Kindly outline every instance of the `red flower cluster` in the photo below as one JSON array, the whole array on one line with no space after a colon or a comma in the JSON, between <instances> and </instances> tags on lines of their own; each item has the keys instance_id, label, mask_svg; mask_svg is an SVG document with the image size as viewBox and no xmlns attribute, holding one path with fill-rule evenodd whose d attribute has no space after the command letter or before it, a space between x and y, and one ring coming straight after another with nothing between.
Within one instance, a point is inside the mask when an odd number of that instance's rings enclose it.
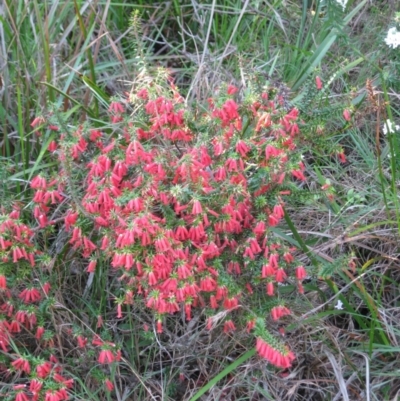
<instances>
[{"instance_id":1,"label":"red flower cluster","mask_svg":"<svg viewBox=\"0 0 400 401\"><path fill-rule=\"evenodd\" d=\"M37 353L44 348L55 348L57 340L52 331L47 309L53 305L49 285L36 280L47 272L37 273L33 268L49 267L48 248L39 251L42 232L51 233L50 225L63 224L70 237L65 245L75 250L64 255L79 254L87 260L86 272L94 275L110 266L114 279L108 288L118 294L114 299L116 319L125 319L131 308L125 307L139 301L155 313L156 333L163 333L164 316L181 311L189 321L196 307L206 308L208 329L213 329L221 320L225 334L242 329L241 323L246 322L246 331L254 333L258 354L279 368L289 368L295 355L269 332L264 323L292 314L282 298L281 285L295 284L301 294L304 290L301 282L307 277L307 268L296 262L295 250L274 233L285 216L285 201L298 181L306 180L305 166L296 148L300 134L297 109L287 110L275 90L244 94L241 103L237 87L230 85L215 99L208 99L209 109L190 109L172 83L166 90L157 85L140 88L133 96L135 105L133 115L128 115L129 101L111 102L108 110L113 129L89 128L85 124L67 132L62 132L69 124L56 125L42 117L35 118L32 125L39 135L42 127L59 132L48 148L59 160L60 170L49 174L44 169L31 181L33 212L38 227L30 228L22 222L21 210L16 206L10 214L0 208L0 349L8 359L7 374L17 375L19 384L9 388L16 401L36 400L53 401L66 400L73 381L62 377L60 364L55 358L41 359ZM73 336L77 353L93 355L82 351L97 346L97 362L105 370L121 360L121 351L113 343L96 336L92 342L78 329ZM113 380L104 376L97 378L109 392L114 389ZM334 152L343 164L347 160L343 149L338 146ZM21 343L23 338L24 355L10 354L12 343L15 354ZM97 316L97 329L103 329L106 315ZM328 183L321 188L332 198L333 192ZM345 110L342 117L347 121L351 121L351 111ZM316 77L317 90L323 90L323 82ZM33 349L26 346L28 334Z\"/></svg>"},{"instance_id":2,"label":"red flower cluster","mask_svg":"<svg viewBox=\"0 0 400 401\"><path fill-rule=\"evenodd\" d=\"M279 305L271 309L271 316L273 320L277 320L284 316L292 314L291 313L291 312L287 307Z\"/></svg>"},{"instance_id":3,"label":"red flower cluster","mask_svg":"<svg viewBox=\"0 0 400 401\"><path fill-rule=\"evenodd\" d=\"M116 133L112 138L97 129L91 130L80 126L73 132L63 132L52 150L57 148L62 168L57 177L37 176L31 182L36 206L34 212L41 228L48 226L53 209L74 186L83 189L80 197L75 190L71 195L70 207L65 214L64 223L71 236L69 243L88 260L87 272L95 274L101 260L108 259L125 291L125 297L116 299L116 315L121 319L124 304L132 304L137 296L144 298L146 306L156 312L157 332L162 333L163 316L182 310L190 321L193 307L208 307L211 315L219 309L226 310L225 332L236 330L233 311L245 303L249 310L260 303L258 286L265 288L265 296L276 296L279 284L291 279L298 283L299 291L306 274L304 267L298 265L293 255L294 250L273 235L273 230L284 218L284 197L290 195L288 180L305 180L305 167L295 149L299 133L297 109L286 111L270 93L252 94L239 105L235 100L238 90L231 84L220 99L209 99L209 109L205 114L188 109L173 83L166 92L157 87L139 89L135 97L136 110L133 120L126 117L123 102L112 102L108 111ZM34 250L27 241L28 232L21 239L23 246L3 235L0 224L1 256L17 261L24 257L34 263ZM101 342L98 362L102 364L112 363L120 358L108 343ZM40 302L40 295L35 288L25 288L19 297L25 303ZM284 306L271 311L273 320L290 313ZM0 289L7 287L6 274L0 271ZM268 358L279 366L287 366L287 362L271 357L269 350ZM78 346L83 349L88 342L83 336L77 336ZM254 328L255 316L248 316L248 331ZM265 356L265 348L257 346L260 354ZM38 329L38 339L44 334Z\"/></svg>"},{"instance_id":4,"label":"red flower cluster","mask_svg":"<svg viewBox=\"0 0 400 401\"><path fill-rule=\"evenodd\" d=\"M0 289L0 348L6 355L10 355L11 343L18 346L20 333L24 335L24 349L27 333L34 333L33 340L39 342L42 348L53 345L51 338L47 336L47 344L44 340L47 331L38 321L38 315L43 315L40 311L40 304L50 290L50 283L45 283L35 286L29 283L30 271L39 264L34 258L40 257L40 253L32 241L36 232L22 223L20 208L16 207L8 214L1 210L0 219ZM13 387L15 400L26 401L24 400L35 401L41 400L56 401L68 400L69 396L67 391L73 384L72 380L64 378L61 374L62 370L57 359L53 356L48 360L39 360L28 354L25 356L17 356L11 358L8 373L14 372L26 380L26 384L17 385ZM35 198L42 208L41 213L47 213L53 200L59 204L60 198L51 188L54 183L48 183L41 176L33 180L32 185L36 190ZM36 216L37 207L34 214L38 219L40 226L45 226L46 216ZM15 283L15 279L20 283L9 288L7 279L10 275L10 283ZM45 386L43 379L47 379Z\"/></svg>"},{"instance_id":5,"label":"red flower cluster","mask_svg":"<svg viewBox=\"0 0 400 401\"><path fill-rule=\"evenodd\" d=\"M0 260L4 263L10 262L17 263L22 259L28 261L32 267L36 264L34 258L37 251L34 245L31 241L34 232L27 226L20 221L20 211L17 206L12 212L8 214L3 211L5 210L0 210ZM0 289L6 289L6 278L4 273L0 269Z\"/></svg>"},{"instance_id":6,"label":"red flower cluster","mask_svg":"<svg viewBox=\"0 0 400 401\"><path fill-rule=\"evenodd\" d=\"M291 195L284 185L291 176L304 181L304 166L295 152L299 129L297 124L298 112L295 108L288 112L265 92L240 106L233 99L237 89L230 85L225 96L221 101L209 100L210 111L196 120L188 113L174 85L170 89L173 96L140 90L136 97L143 105L132 123L128 123L120 135L109 140L98 130L85 131L81 126L72 134L63 133L58 147L62 164L72 156L74 160L72 171L62 170L58 180L47 181L41 176L35 177L31 185L36 191L35 198L41 213L46 213L53 202L60 201L60 188L66 188L64 181L67 175L73 180L76 173L84 174L84 192L79 204L67 211L64 224L71 233L70 243L90 260L87 271L95 274L99 251L110 258L112 268L118 271L126 292L125 300L117 302L117 316L122 318L122 303L131 304L135 294L143 295L147 306L157 312L157 331L162 332L162 315L178 312L182 306L189 321L192 307L206 305L212 310L220 308L230 311L254 297L253 287L263 283L269 296L276 294L276 283L283 283L290 276L298 280L300 290L305 274L304 268L296 265L291 249L271 234L270 228L279 224L284 215L284 195ZM114 123L122 122L125 109L121 103L113 102L110 107L111 119ZM112 363L115 357L110 349L102 349L99 358L99 363ZM223 331L229 332L237 328L232 320L227 318ZM278 309L271 315L275 319L287 313L287 309ZM38 215L39 225L45 225L47 216ZM92 222L94 230L88 230L88 221Z\"/></svg>"},{"instance_id":7,"label":"red flower cluster","mask_svg":"<svg viewBox=\"0 0 400 401\"><path fill-rule=\"evenodd\" d=\"M67 379L60 374L62 370L57 359L53 356L51 356L49 361L39 362L36 366L36 371L35 378L30 381L29 386L23 385L18 385L14 386L15 394L15 400L37 401L41 400L50 401L60 401L69 400L68 389L72 388L74 381L71 379ZM12 367L18 372L29 375L31 372L30 362L21 356L12 362ZM28 396L25 390L28 388L30 395ZM50 383L49 378L53 382L50 386L46 386ZM44 379L46 379L46 384L44 385Z\"/></svg>"},{"instance_id":8,"label":"red flower cluster","mask_svg":"<svg viewBox=\"0 0 400 401\"><path fill-rule=\"evenodd\" d=\"M270 345L262 338L258 337L256 341L256 348L259 354L266 359L272 364L277 367L286 369L290 367L292 362L295 358L293 353L287 349L283 350L283 351L276 349Z\"/></svg>"}]
</instances>

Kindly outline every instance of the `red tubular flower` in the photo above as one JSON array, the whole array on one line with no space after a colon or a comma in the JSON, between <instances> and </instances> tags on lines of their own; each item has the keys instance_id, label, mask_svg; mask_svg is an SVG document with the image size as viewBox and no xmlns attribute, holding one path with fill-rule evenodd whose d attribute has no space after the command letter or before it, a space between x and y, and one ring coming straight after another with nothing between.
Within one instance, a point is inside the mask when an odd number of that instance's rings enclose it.
<instances>
[{"instance_id":1,"label":"red tubular flower","mask_svg":"<svg viewBox=\"0 0 400 401\"><path fill-rule=\"evenodd\" d=\"M45 331L44 327L40 326L38 326L36 331L35 338L38 340L40 340L42 337Z\"/></svg>"},{"instance_id":2,"label":"red tubular flower","mask_svg":"<svg viewBox=\"0 0 400 401\"><path fill-rule=\"evenodd\" d=\"M272 157L274 158L278 156L282 153L282 151L269 144L268 144L265 149L265 156L267 161Z\"/></svg>"},{"instance_id":3,"label":"red tubular flower","mask_svg":"<svg viewBox=\"0 0 400 401\"><path fill-rule=\"evenodd\" d=\"M192 275L191 268L191 267L186 264L185 264L178 266L177 271L179 280L184 280L191 276Z\"/></svg>"},{"instance_id":4,"label":"red tubular flower","mask_svg":"<svg viewBox=\"0 0 400 401\"><path fill-rule=\"evenodd\" d=\"M22 310L19 310L15 315L15 319L19 322L23 324L25 323L27 316L27 312Z\"/></svg>"},{"instance_id":5,"label":"red tubular flower","mask_svg":"<svg viewBox=\"0 0 400 401\"><path fill-rule=\"evenodd\" d=\"M77 336L78 347L81 348L85 348L87 344L88 339L80 335Z\"/></svg>"},{"instance_id":6,"label":"red tubular flower","mask_svg":"<svg viewBox=\"0 0 400 401\"><path fill-rule=\"evenodd\" d=\"M253 294L254 292L250 284L248 283L246 283L246 288L249 294Z\"/></svg>"},{"instance_id":7,"label":"red tubular flower","mask_svg":"<svg viewBox=\"0 0 400 401\"><path fill-rule=\"evenodd\" d=\"M228 263L228 273L233 274L241 274L241 270L240 265L238 262L234 262L232 261Z\"/></svg>"},{"instance_id":8,"label":"red tubular flower","mask_svg":"<svg viewBox=\"0 0 400 401\"><path fill-rule=\"evenodd\" d=\"M193 204L192 213L193 214L195 215L203 213L202 212L202 208L201 204L198 200L194 200Z\"/></svg>"},{"instance_id":9,"label":"red tubular flower","mask_svg":"<svg viewBox=\"0 0 400 401\"><path fill-rule=\"evenodd\" d=\"M295 358L294 354L291 351L287 350L283 353L269 345L264 339L258 337L256 341L256 348L260 356L266 359L272 364L280 368L289 368L291 365L291 363Z\"/></svg>"},{"instance_id":10,"label":"red tubular flower","mask_svg":"<svg viewBox=\"0 0 400 401\"><path fill-rule=\"evenodd\" d=\"M36 302L40 300L41 299L41 295L37 288L33 288L27 289L26 287L19 295L19 297L23 302L27 303L27 304Z\"/></svg>"},{"instance_id":11,"label":"red tubular flower","mask_svg":"<svg viewBox=\"0 0 400 401\"><path fill-rule=\"evenodd\" d=\"M269 257L269 263L273 269L278 269L279 265L279 254L277 253L271 253Z\"/></svg>"},{"instance_id":12,"label":"red tubular flower","mask_svg":"<svg viewBox=\"0 0 400 401\"><path fill-rule=\"evenodd\" d=\"M247 257L252 260L254 260L255 256L251 248L249 247L248 246L245 250L244 254L243 252L243 257Z\"/></svg>"},{"instance_id":13,"label":"red tubular flower","mask_svg":"<svg viewBox=\"0 0 400 401\"><path fill-rule=\"evenodd\" d=\"M294 261L294 258L292 254L288 252L285 252L283 256L284 259L286 263L290 264L291 263Z\"/></svg>"},{"instance_id":14,"label":"red tubular flower","mask_svg":"<svg viewBox=\"0 0 400 401\"><path fill-rule=\"evenodd\" d=\"M276 215L272 214L271 213L268 217L268 222L269 226L273 227L274 226L278 225L279 223L279 219Z\"/></svg>"},{"instance_id":15,"label":"red tubular flower","mask_svg":"<svg viewBox=\"0 0 400 401\"><path fill-rule=\"evenodd\" d=\"M12 366L16 369L24 372L28 374L31 372L29 361L20 357L11 363Z\"/></svg>"},{"instance_id":16,"label":"red tubular flower","mask_svg":"<svg viewBox=\"0 0 400 401\"><path fill-rule=\"evenodd\" d=\"M260 253L262 250L257 241L257 239L253 238L249 239L250 247L253 253L256 254Z\"/></svg>"},{"instance_id":17,"label":"red tubular flower","mask_svg":"<svg viewBox=\"0 0 400 401\"><path fill-rule=\"evenodd\" d=\"M0 289L7 289L7 281L5 276L4 275L0 275Z\"/></svg>"},{"instance_id":18,"label":"red tubular flower","mask_svg":"<svg viewBox=\"0 0 400 401\"><path fill-rule=\"evenodd\" d=\"M228 299L228 290L226 286L218 286L216 292L216 300ZM229 300L225 307L228 309L231 301Z\"/></svg>"},{"instance_id":19,"label":"red tubular flower","mask_svg":"<svg viewBox=\"0 0 400 401\"><path fill-rule=\"evenodd\" d=\"M246 329L249 334L251 330L253 330L256 324L256 319L252 319L247 322Z\"/></svg>"},{"instance_id":20,"label":"red tubular flower","mask_svg":"<svg viewBox=\"0 0 400 401\"><path fill-rule=\"evenodd\" d=\"M0 236L0 248L3 250L9 249L7 248L12 245L12 242L10 241L6 241L3 236Z\"/></svg>"},{"instance_id":21,"label":"red tubular flower","mask_svg":"<svg viewBox=\"0 0 400 401\"><path fill-rule=\"evenodd\" d=\"M17 320L13 320L9 323L6 322L6 323L8 327L8 331L11 333L17 333L21 332L21 328L20 324Z\"/></svg>"},{"instance_id":22,"label":"red tubular flower","mask_svg":"<svg viewBox=\"0 0 400 401\"><path fill-rule=\"evenodd\" d=\"M134 301L134 294L132 290L131 290L126 291L126 292L124 300L124 304L132 305Z\"/></svg>"},{"instance_id":23,"label":"red tubular flower","mask_svg":"<svg viewBox=\"0 0 400 401\"><path fill-rule=\"evenodd\" d=\"M315 79L317 90L321 90L323 86L321 78L318 76L317 75Z\"/></svg>"},{"instance_id":24,"label":"red tubular flower","mask_svg":"<svg viewBox=\"0 0 400 401\"><path fill-rule=\"evenodd\" d=\"M185 312L186 320L189 321L191 320L191 305L190 303L186 303L185 306Z\"/></svg>"},{"instance_id":25,"label":"red tubular flower","mask_svg":"<svg viewBox=\"0 0 400 401\"><path fill-rule=\"evenodd\" d=\"M141 99L146 100L148 97L148 90L145 88L143 88L138 91L137 96Z\"/></svg>"},{"instance_id":26,"label":"red tubular flower","mask_svg":"<svg viewBox=\"0 0 400 401\"><path fill-rule=\"evenodd\" d=\"M157 284L157 280L158 281L154 272L150 272L148 276L148 281L149 285L151 285L152 286Z\"/></svg>"},{"instance_id":27,"label":"red tubular flower","mask_svg":"<svg viewBox=\"0 0 400 401\"><path fill-rule=\"evenodd\" d=\"M95 260L91 260L86 270L89 273L94 273L96 268L97 261Z\"/></svg>"},{"instance_id":28,"label":"red tubular flower","mask_svg":"<svg viewBox=\"0 0 400 401\"><path fill-rule=\"evenodd\" d=\"M217 309L218 307L218 305L215 295L211 295L210 298L210 307L213 309Z\"/></svg>"},{"instance_id":29,"label":"red tubular flower","mask_svg":"<svg viewBox=\"0 0 400 401\"><path fill-rule=\"evenodd\" d=\"M106 387L107 391L113 391L114 387L114 384L107 378L104 383Z\"/></svg>"},{"instance_id":30,"label":"red tubular flower","mask_svg":"<svg viewBox=\"0 0 400 401\"><path fill-rule=\"evenodd\" d=\"M36 368L37 376L40 378L45 378L50 374L52 367L51 363L47 361L46 361L40 365L39 364Z\"/></svg>"},{"instance_id":31,"label":"red tubular flower","mask_svg":"<svg viewBox=\"0 0 400 401\"><path fill-rule=\"evenodd\" d=\"M122 306L119 302L117 305L117 318L121 318L123 317L122 312Z\"/></svg>"},{"instance_id":32,"label":"red tubular flower","mask_svg":"<svg viewBox=\"0 0 400 401\"><path fill-rule=\"evenodd\" d=\"M98 359L98 362L102 364L110 364L114 362L115 361L115 357L111 350L107 349L102 349L100 352Z\"/></svg>"},{"instance_id":33,"label":"red tubular flower","mask_svg":"<svg viewBox=\"0 0 400 401\"><path fill-rule=\"evenodd\" d=\"M283 282L286 278L287 276L286 272L282 269L278 269L275 274L275 280L279 283Z\"/></svg>"},{"instance_id":34,"label":"red tubular flower","mask_svg":"<svg viewBox=\"0 0 400 401\"><path fill-rule=\"evenodd\" d=\"M102 250L106 250L109 245L110 240L109 240L108 236L104 236L102 240L101 247L100 249Z\"/></svg>"},{"instance_id":35,"label":"red tubular flower","mask_svg":"<svg viewBox=\"0 0 400 401\"><path fill-rule=\"evenodd\" d=\"M45 123L45 121L44 117L40 116L37 117L36 116L30 125L32 128L35 128Z\"/></svg>"},{"instance_id":36,"label":"red tubular flower","mask_svg":"<svg viewBox=\"0 0 400 401\"><path fill-rule=\"evenodd\" d=\"M266 228L266 225L264 221L259 221L261 222L257 222L256 226L254 227L253 232L257 237L262 236L265 232Z\"/></svg>"},{"instance_id":37,"label":"red tubular flower","mask_svg":"<svg viewBox=\"0 0 400 401\"><path fill-rule=\"evenodd\" d=\"M224 150L224 146L223 145L222 140L213 139L213 145L214 155L217 156L221 155L222 154Z\"/></svg>"},{"instance_id":38,"label":"red tubular flower","mask_svg":"<svg viewBox=\"0 0 400 401\"><path fill-rule=\"evenodd\" d=\"M237 118L239 118L238 110L238 106L235 101L230 99L229 101L228 99L222 107L222 109L226 114L228 116L226 116L229 120L233 120Z\"/></svg>"},{"instance_id":39,"label":"red tubular flower","mask_svg":"<svg viewBox=\"0 0 400 401\"><path fill-rule=\"evenodd\" d=\"M26 385L25 384L21 384L19 385L15 385L14 384L13 389L19 391L17 390L22 390L26 388Z\"/></svg>"},{"instance_id":40,"label":"red tubular flower","mask_svg":"<svg viewBox=\"0 0 400 401\"><path fill-rule=\"evenodd\" d=\"M75 212L75 213L70 210L69 210L66 215L64 220L65 222L66 230L67 230L76 223L78 217L78 213Z\"/></svg>"},{"instance_id":41,"label":"red tubular flower","mask_svg":"<svg viewBox=\"0 0 400 401\"><path fill-rule=\"evenodd\" d=\"M58 390L57 389L56 394L57 396L60 401L64 400L68 400L69 397L67 392L65 388L62 388Z\"/></svg>"},{"instance_id":42,"label":"red tubular flower","mask_svg":"<svg viewBox=\"0 0 400 401\"><path fill-rule=\"evenodd\" d=\"M109 111L116 113L122 113L126 110L124 110L124 106L119 102L112 101L109 107Z\"/></svg>"},{"instance_id":43,"label":"red tubular flower","mask_svg":"<svg viewBox=\"0 0 400 401\"><path fill-rule=\"evenodd\" d=\"M95 244L86 237L83 237L84 248L85 247L90 252L94 251L97 248Z\"/></svg>"},{"instance_id":44,"label":"red tubular flower","mask_svg":"<svg viewBox=\"0 0 400 401\"><path fill-rule=\"evenodd\" d=\"M236 93L238 90L238 88L233 85L229 85L227 89L227 93L228 95L232 95Z\"/></svg>"},{"instance_id":45,"label":"red tubular flower","mask_svg":"<svg viewBox=\"0 0 400 401\"><path fill-rule=\"evenodd\" d=\"M227 333L232 332L236 330L236 326L234 324L232 320L227 320L224 324L224 330L223 328L224 333Z\"/></svg>"},{"instance_id":46,"label":"red tubular flower","mask_svg":"<svg viewBox=\"0 0 400 401\"><path fill-rule=\"evenodd\" d=\"M299 281L303 280L306 276L307 274L305 268L302 266L298 266L296 269L296 277Z\"/></svg>"},{"instance_id":47,"label":"red tubular flower","mask_svg":"<svg viewBox=\"0 0 400 401\"><path fill-rule=\"evenodd\" d=\"M92 142L96 142L97 140L98 139L102 137L102 133L100 131L96 130L92 130L94 129L90 130L90 135L89 137Z\"/></svg>"},{"instance_id":48,"label":"red tubular flower","mask_svg":"<svg viewBox=\"0 0 400 401\"><path fill-rule=\"evenodd\" d=\"M27 318L26 325L25 325L29 330L33 330L34 326L36 326L37 322L37 318L35 313L36 312L32 311L28 313Z\"/></svg>"},{"instance_id":49,"label":"red tubular flower","mask_svg":"<svg viewBox=\"0 0 400 401\"><path fill-rule=\"evenodd\" d=\"M7 301L7 302L3 304L0 308L1 311L7 314L8 318L9 317L13 316L14 310L14 305L10 302L12 301ZM0 323L1 323L0 328L0 333L3 324L8 325L8 322L1 320Z\"/></svg>"},{"instance_id":50,"label":"red tubular flower","mask_svg":"<svg viewBox=\"0 0 400 401\"><path fill-rule=\"evenodd\" d=\"M203 278L200 283L200 287L202 291L209 292L214 291L216 287L216 283L214 279L212 277L208 276L207 276Z\"/></svg>"},{"instance_id":51,"label":"red tubular flower","mask_svg":"<svg viewBox=\"0 0 400 401\"><path fill-rule=\"evenodd\" d=\"M272 282L268 282L266 286L266 289L267 295L272 296L274 295L274 284Z\"/></svg>"},{"instance_id":52,"label":"red tubular flower","mask_svg":"<svg viewBox=\"0 0 400 401\"><path fill-rule=\"evenodd\" d=\"M103 346L104 344L103 340L97 335L96 334L92 341L92 344L96 346Z\"/></svg>"},{"instance_id":53,"label":"red tubular flower","mask_svg":"<svg viewBox=\"0 0 400 401\"><path fill-rule=\"evenodd\" d=\"M46 191L47 187L46 179L43 177L39 175L37 176L35 176L31 181L30 185L32 189L40 189L44 191Z\"/></svg>"},{"instance_id":54,"label":"red tubular flower","mask_svg":"<svg viewBox=\"0 0 400 401\"><path fill-rule=\"evenodd\" d=\"M343 112L343 116L346 121L351 121L351 114L349 110L347 109L346 108Z\"/></svg>"},{"instance_id":55,"label":"red tubular flower","mask_svg":"<svg viewBox=\"0 0 400 401\"><path fill-rule=\"evenodd\" d=\"M48 295L50 290L51 290L51 286L49 282L45 282L47 283L44 283L42 288L44 293L47 295Z\"/></svg>"},{"instance_id":56,"label":"red tubular flower","mask_svg":"<svg viewBox=\"0 0 400 401\"><path fill-rule=\"evenodd\" d=\"M24 390L19 390L16 395L15 400L16 401L29 401L29 399L27 395L22 391ZM16 385L15 387L17 387Z\"/></svg>"},{"instance_id":57,"label":"red tubular flower","mask_svg":"<svg viewBox=\"0 0 400 401\"><path fill-rule=\"evenodd\" d=\"M284 217L284 212L282 204L278 204L274 206L273 211L274 215L279 219L280 219Z\"/></svg>"},{"instance_id":58,"label":"red tubular flower","mask_svg":"<svg viewBox=\"0 0 400 401\"><path fill-rule=\"evenodd\" d=\"M230 310L235 309L238 305L239 302L237 298L235 297L231 297L233 298L226 298L224 301L223 305L225 309Z\"/></svg>"},{"instance_id":59,"label":"red tubular flower","mask_svg":"<svg viewBox=\"0 0 400 401\"><path fill-rule=\"evenodd\" d=\"M251 150L250 149L244 141L240 140L239 140L236 145L236 150L241 156L242 157L246 157L247 153Z\"/></svg>"},{"instance_id":60,"label":"red tubular flower","mask_svg":"<svg viewBox=\"0 0 400 401\"><path fill-rule=\"evenodd\" d=\"M42 382L35 379L30 381L29 391L33 393L34 398L32 399L37 400L40 392L42 388L43 384Z\"/></svg>"},{"instance_id":61,"label":"red tubular flower","mask_svg":"<svg viewBox=\"0 0 400 401\"><path fill-rule=\"evenodd\" d=\"M271 277L275 275L276 271L270 264L267 264L262 266L262 278Z\"/></svg>"},{"instance_id":62,"label":"red tubular flower","mask_svg":"<svg viewBox=\"0 0 400 401\"><path fill-rule=\"evenodd\" d=\"M50 363L57 364L59 364L59 362L56 356L52 354L53 355L50 355L49 359Z\"/></svg>"},{"instance_id":63,"label":"red tubular flower","mask_svg":"<svg viewBox=\"0 0 400 401\"><path fill-rule=\"evenodd\" d=\"M274 320L278 320L282 317L291 314L291 312L289 309L284 306L279 305L271 309L271 316L273 319Z\"/></svg>"},{"instance_id":64,"label":"red tubular flower","mask_svg":"<svg viewBox=\"0 0 400 401\"><path fill-rule=\"evenodd\" d=\"M305 181L306 179L302 171L300 170L294 170L291 172L294 177L301 181Z\"/></svg>"},{"instance_id":65,"label":"red tubular flower","mask_svg":"<svg viewBox=\"0 0 400 401\"><path fill-rule=\"evenodd\" d=\"M13 247L13 263L17 263L19 259L23 258L23 254L21 250L17 245L14 249Z\"/></svg>"},{"instance_id":66,"label":"red tubular flower","mask_svg":"<svg viewBox=\"0 0 400 401\"><path fill-rule=\"evenodd\" d=\"M74 380L72 379L67 379L59 374L60 373L54 373L53 378L56 382L63 384L66 388L72 388L73 386Z\"/></svg>"},{"instance_id":67,"label":"red tubular flower","mask_svg":"<svg viewBox=\"0 0 400 401\"><path fill-rule=\"evenodd\" d=\"M45 401L61 401L57 393L57 391L49 390L48 390L45 395Z\"/></svg>"}]
</instances>

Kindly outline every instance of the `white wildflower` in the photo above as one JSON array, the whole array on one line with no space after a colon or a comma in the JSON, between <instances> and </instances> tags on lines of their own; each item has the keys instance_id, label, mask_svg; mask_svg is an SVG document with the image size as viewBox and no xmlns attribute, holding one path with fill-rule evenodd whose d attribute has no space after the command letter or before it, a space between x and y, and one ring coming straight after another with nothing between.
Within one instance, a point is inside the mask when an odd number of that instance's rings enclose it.
<instances>
[{"instance_id":1,"label":"white wildflower","mask_svg":"<svg viewBox=\"0 0 400 401\"><path fill-rule=\"evenodd\" d=\"M338 310L343 310L343 305L342 301L338 300L337 303L334 308Z\"/></svg>"},{"instance_id":2,"label":"white wildflower","mask_svg":"<svg viewBox=\"0 0 400 401\"><path fill-rule=\"evenodd\" d=\"M347 3L348 0L336 0L337 3L342 6L343 11L345 10Z\"/></svg>"},{"instance_id":3,"label":"white wildflower","mask_svg":"<svg viewBox=\"0 0 400 401\"><path fill-rule=\"evenodd\" d=\"M398 30L394 27L390 28L385 39L386 44L390 47L397 48L399 45L400 47L400 31L396 31Z\"/></svg>"},{"instance_id":4,"label":"white wildflower","mask_svg":"<svg viewBox=\"0 0 400 401\"><path fill-rule=\"evenodd\" d=\"M386 135L389 133L393 133L400 130L400 126L398 125L394 125L389 119L387 120L386 120L383 126L383 130L382 130L384 135Z\"/></svg>"}]
</instances>

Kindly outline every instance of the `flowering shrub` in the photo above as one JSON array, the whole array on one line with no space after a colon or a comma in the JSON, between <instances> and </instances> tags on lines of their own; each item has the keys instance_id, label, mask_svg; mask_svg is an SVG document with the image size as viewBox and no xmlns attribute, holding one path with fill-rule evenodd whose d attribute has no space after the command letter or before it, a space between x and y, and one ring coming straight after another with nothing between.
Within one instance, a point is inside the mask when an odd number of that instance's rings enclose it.
<instances>
[{"instance_id":1,"label":"flowering shrub","mask_svg":"<svg viewBox=\"0 0 400 401\"><path fill-rule=\"evenodd\" d=\"M54 333L44 327L46 320L52 320L42 311L49 308L52 302L47 296L51 290L49 282L42 282L38 285L26 284L30 277L31 271L36 265L35 260L41 254L31 240L35 232L21 221L20 210L16 207L11 213L6 214L3 209L0 215L0 278L0 347L3 357L0 361L0 372L7 378L14 375L31 377L28 383L14 385L6 398L18 401L34 400L59 401L68 399L68 390L73 386L73 380L62 376L62 367L57 358L53 353L54 345ZM40 355L33 355L27 352L21 355L16 347L25 341L28 332L31 336L31 340L40 344L43 349ZM39 220L43 226L43 220L38 215ZM14 271L17 264L19 267L18 272ZM11 349L15 353L9 353Z\"/></svg>"},{"instance_id":2,"label":"flowering shrub","mask_svg":"<svg viewBox=\"0 0 400 401\"><path fill-rule=\"evenodd\" d=\"M64 379L53 354L46 361L33 355L26 356L9 353L21 331L34 333L35 341L51 350L56 342L46 310L54 304L49 283L44 281L41 273L36 285L25 285L32 268L49 266L46 252L38 249L33 240L36 234L62 222L69 236L69 246L87 261L86 273L100 275L99 265L107 265L114 277L115 315L118 319L128 313L126 305L139 301L154 312L157 333L163 333L164 316L183 310L187 320L192 318L193 308L206 309L208 329L215 327L223 310L224 332L229 333L244 327L255 336L257 352L276 367L289 368L294 358L293 352L266 328L266 321L274 322L291 313L278 288L288 283L303 293L302 282L307 274L305 267L296 261L293 249L274 234L274 229L284 218L285 201L297 183L305 180L305 168L296 146L301 137L298 123L298 109L285 109L283 100L272 88L258 91L253 86L241 97L237 88L230 85L208 101L208 110L190 109L171 81L167 89L151 84L130 94L127 102L112 102L108 110L113 129L100 129L83 125L71 130L63 121L54 122L38 116L33 123L37 129L47 124L60 133L59 138L49 144L49 149L60 162L60 171L43 173L33 178L30 184L33 191L33 213L39 226L32 230L21 222L19 208L1 215L0 226L0 314L0 347L7 356L4 366L28 379L14 389L15 400L25 400L28 387L33 399L60 400L67 399L72 380ZM92 343L81 332L73 335L77 350L97 346L99 365L113 364L121 359L121 351L112 343L93 333ZM111 392L114 384L103 376L106 389ZM127 106L130 102L133 113L128 115ZM102 328L100 317L96 328Z\"/></svg>"}]
</instances>

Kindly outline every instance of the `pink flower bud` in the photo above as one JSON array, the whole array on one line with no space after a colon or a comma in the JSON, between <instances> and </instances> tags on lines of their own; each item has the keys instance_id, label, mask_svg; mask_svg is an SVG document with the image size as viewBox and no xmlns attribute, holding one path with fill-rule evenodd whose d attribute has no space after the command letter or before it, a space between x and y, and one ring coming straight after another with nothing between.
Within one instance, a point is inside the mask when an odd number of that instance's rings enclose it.
<instances>
[{"instance_id":1,"label":"pink flower bud","mask_svg":"<svg viewBox=\"0 0 400 401\"><path fill-rule=\"evenodd\" d=\"M343 112L343 116L346 121L350 121L351 119L351 114L349 110L347 109L346 108Z\"/></svg>"},{"instance_id":2,"label":"pink flower bud","mask_svg":"<svg viewBox=\"0 0 400 401\"><path fill-rule=\"evenodd\" d=\"M315 79L317 90L321 90L323 86L321 78L318 76L317 75Z\"/></svg>"}]
</instances>

